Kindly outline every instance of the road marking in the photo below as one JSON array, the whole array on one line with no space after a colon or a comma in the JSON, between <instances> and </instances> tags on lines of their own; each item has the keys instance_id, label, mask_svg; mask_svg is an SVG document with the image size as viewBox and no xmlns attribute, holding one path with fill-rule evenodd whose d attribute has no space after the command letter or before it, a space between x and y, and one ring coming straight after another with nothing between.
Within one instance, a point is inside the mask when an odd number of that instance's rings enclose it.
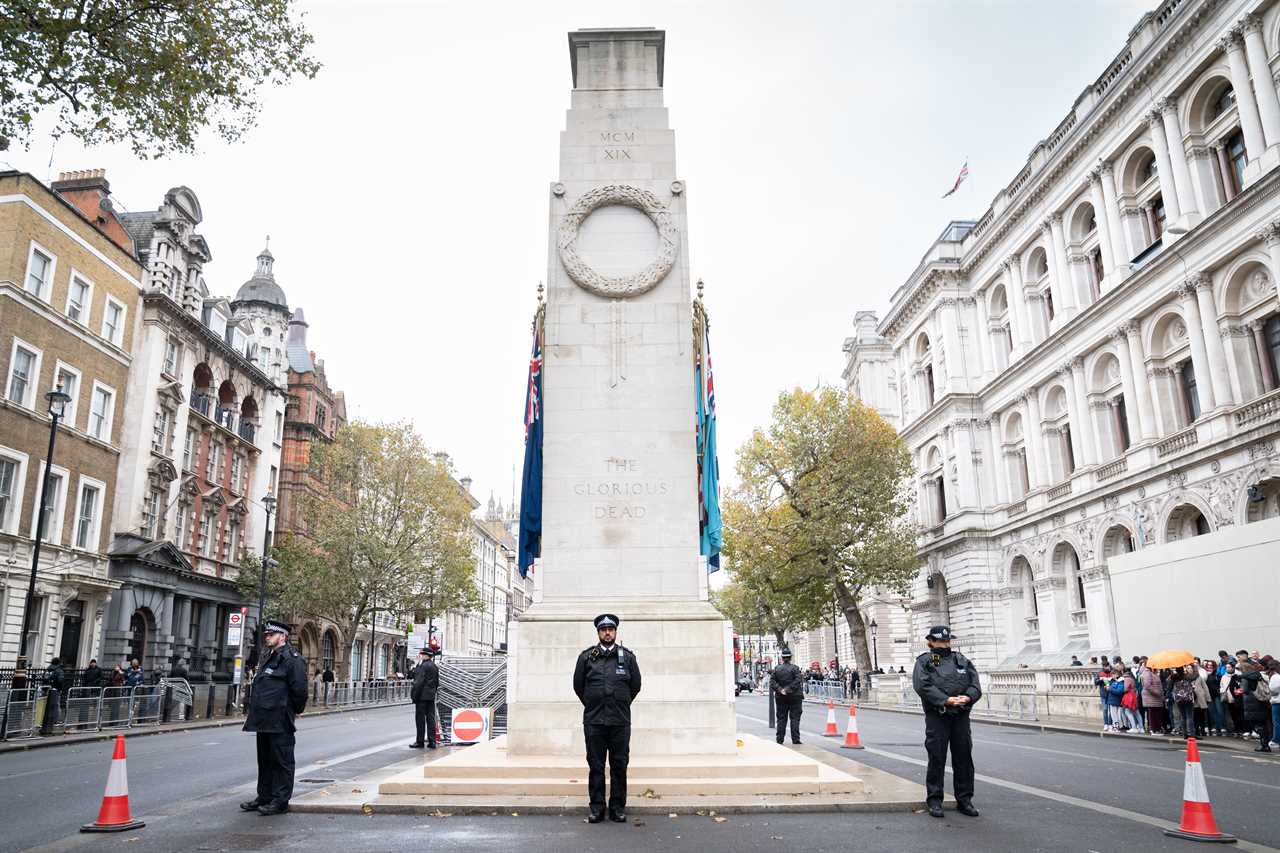
<instances>
[{"instance_id":1,"label":"road marking","mask_svg":"<svg viewBox=\"0 0 1280 853\"><path fill-rule=\"evenodd\" d=\"M1121 808L1052 791L981 774L975 774L975 778L984 783L1117 817L1163 829L1176 829L1178 825L1170 821ZM867 746L866 752L883 757L902 761L918 766L927 767L927 761L898 753ZM1240 839L1237 845L1239 849L1254 851L1258 853L1280 853L1278 849ZM739 713L739 717L768 725L767 720ZM953 772L948 765L946 773ZM812 727L809 733L817 733Z\"/></svg>"}]
</instances>

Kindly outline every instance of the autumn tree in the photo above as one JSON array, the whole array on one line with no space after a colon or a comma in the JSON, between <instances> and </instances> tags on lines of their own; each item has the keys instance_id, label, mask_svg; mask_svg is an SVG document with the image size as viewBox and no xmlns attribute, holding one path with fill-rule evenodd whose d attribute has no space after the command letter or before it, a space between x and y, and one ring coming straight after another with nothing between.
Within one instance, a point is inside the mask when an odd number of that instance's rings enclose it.
<instances>
[{"instance_id":1,"label":"autumn tree","mask_svg":"<svg viewBox=\"0 0 1280 853\"><path fill-rule=\"evenodd\" d=\"M300 495L307 535L283 536L273 547L272 556L279 564L269 573L269 597L274 610L333 622L347 645L353 642L358 628L373 609L407 615L421 612L431 616L455 609L475 609L481 604L474 580L473 532L470 501L445 464L436 460L409 424L378 425L354 422L340 429L332 443L314 445L310 463L313 474L326 486L322 492ZM241 572L240 586L247 598L257 599L258 572L250 566Z\"/></svg>"},{"instance_id":2,"label":"autumn tree","mask_svg":"<svg viewBox=\"0 0 1280 853\"><path fill-rule=\"evenodd\" d=\"M314 39L293 12L292 0L0 0L0 150L8 150L12 140L27 146L39 119L53 120L52 136L71 135L87 146L127 141L140 158L194 150L198 135L210 127L227 141L234 141L256 122L261 87L282 85L296 76L313 78L321 66L307 53Z\"/></svg>"},{"instance_id":3,"label":"autumn tree","mask_svg":"<svg viewBox=\"0 0 1280 853\"><path fill-rule=\"evenodd\" d=\"M866 631L859 603L876 589L904 592L917 569L915 525L907 517L912 495L908 486L913 470L910 454L893 428L872 409L839 389L823 388L813 392L797 390L779 395L768 430L756 430L738 453L737 468L740 484L724 512L726 551L742 560L731 563L749 586L769 591L766 599L787 601L808 624L823 622L835 601L848 620L857 668L870 669Z\"/></svg>"}]
</instances>

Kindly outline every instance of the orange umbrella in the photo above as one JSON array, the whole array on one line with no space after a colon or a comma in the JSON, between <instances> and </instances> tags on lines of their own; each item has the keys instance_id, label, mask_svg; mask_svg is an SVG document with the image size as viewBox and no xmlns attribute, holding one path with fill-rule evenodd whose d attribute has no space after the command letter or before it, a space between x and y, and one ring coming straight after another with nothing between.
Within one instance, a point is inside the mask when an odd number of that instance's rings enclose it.
<instances>
[{"instance_id":1,"label":"orange umbrella","mask_svg":"<svg viewBox=\"0 0 1280 853\"><path fill-rule=\"evenodd\" d=\"M1146 665L1153 670L1178 668L1197 661L1196 656L1185 650L1164 650L1149 656Z\"/></svg>"}]
</instances>

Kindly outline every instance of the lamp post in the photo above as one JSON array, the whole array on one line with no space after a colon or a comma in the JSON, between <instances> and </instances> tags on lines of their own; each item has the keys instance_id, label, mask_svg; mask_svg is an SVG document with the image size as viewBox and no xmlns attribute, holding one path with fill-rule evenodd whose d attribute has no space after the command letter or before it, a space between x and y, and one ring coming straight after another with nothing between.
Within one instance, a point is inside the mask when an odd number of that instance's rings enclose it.
<instances>
[{"instance_id":1,"label":"lamp post","mask_svg":"<svg viewBox=\"0 0 1280 853\"><path fill-rule=\"evenodd\" d=\"M838 621L838 607L835 593L833 589L832 611L833 621L833 643L834 661L836 673L840 672L839 671L838 634L837 619Z\"/></svg>"},{"instance_id":2,"label":"lamp post","mask_svg":"<svg viewBox=\"0 0 1280 853\"><path fill-rule=\"evenodd\" d=\"M873 658L873 669L878 671L878 649L876 639L878 626L873 616L869 626L871 635Z\"/></svg>"},{"instance_id":3,"label":"lamp post","mask_svg":"<svg viewBox=\"0 0 1280 853\"><path fill-rule=\"evenodd\" d=\"M258 665L261 665L264 648L263 644L265 635L263 627L265 618L266 588L268 569L276 563L270 558L271 542L271 517L276 507L277 499L269 492L261 501L266 513L266 522L264 528L263 550L260 577L258 608L257 643L257 655Z\"/></svg>"},{"instance_id":4,"label":"lamp post","mask_svg":"<svg viewBox=\"0 0 1280 853\"><path fill-rule=\"evenodd\" d=\"M32 608L35 595L37 574L42 542L45 531L45 522L54 455L57 427L59 420L65 415L65 408L72 398L59 387L45 394L50 422L49 440L44 474L42 484L27 596L24 605L20 647L15 668L15 680L20 674L25 679L31 630Z\"/></svg>"}]
</instances>

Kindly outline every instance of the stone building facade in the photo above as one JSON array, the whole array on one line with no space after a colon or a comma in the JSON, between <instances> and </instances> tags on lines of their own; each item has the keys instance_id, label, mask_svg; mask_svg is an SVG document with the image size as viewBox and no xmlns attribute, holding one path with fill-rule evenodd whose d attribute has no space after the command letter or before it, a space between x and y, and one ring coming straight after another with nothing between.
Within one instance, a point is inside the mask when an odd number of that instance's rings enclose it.
<instances>
[{"instance_id":1,"label":"stone building facade","mask_svg":"<svg viewBox=\"0 0 1280 853\"><path fill-rule=\"evenodd\" d=\"M229 673L238 649L226 645L228 614L242 605L235 583L243 555L262 548L266 518L262 498L275 491L283 434L285 372L283 354L289 312L283 291L274 280L272 255L264 248L253 276L239 289L234 302L212 294L203 269L213 255L198 229L204 216L197 196L187 187L174 187L156 210L122 215L145 268L137 355L129 380L111 558L111 578L123 587L114 597L104 627L103 654L106 658L140 657L147 671L167 671L173 657L185 658L194 678Z\"/></svg>"},{"instance_id":2,"label":"stone building facade","mask_svg":"<svg viewBox=\"0 0 1280 853\"><path fill-rule=\"evenodd\" d=\"M59 386L72 397L58 428L28 652L32 665L43 666L55 655L74 668L99 655L98 627L118 585L109 577L107 556L117 495L117 468L127 435L125 393L137 346L142 266L108 199L109 186L102 171L65 173L50 188L25 172L0 172L0 380L0 546L0 667L13 667L18 653L50 433L47 392Z\"/></svg>"},{"instance_id":3,"label":"stone building facade","mask_svg":"<svg viewBox=\"0 0 1280 853\"><path fill-rule=\"evenodd\" d=\"M911 611L908 640L914 646L931 623L951 623L965 652L983 666L1055 666L1078 654L1115 653L1118 612L1109 584L1108 558L1280 514L1280 389L1280 319L1276 289L1280 276L1280 5L1252 0L1168 0L1138 21L1119 55L1086 90L979 220L950 223L895 294L885 317L860 312L845 346L847 387L896 425L915 457L921 570L904 605Z\"/></svg>"}]
</instances>

